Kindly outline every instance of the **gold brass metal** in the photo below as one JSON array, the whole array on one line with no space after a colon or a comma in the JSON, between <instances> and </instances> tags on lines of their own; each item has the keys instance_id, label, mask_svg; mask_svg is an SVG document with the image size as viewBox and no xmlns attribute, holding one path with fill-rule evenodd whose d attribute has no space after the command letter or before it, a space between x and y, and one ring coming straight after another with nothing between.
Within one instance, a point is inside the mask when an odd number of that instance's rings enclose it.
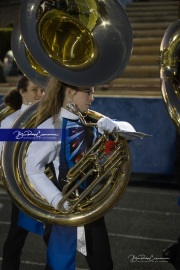
<instances>
[{"instance_id":1,"label":"gold brass metal","mask_svg":"<svg viewBox=\"0 0 180 270\"><path fill-rule=\"evenodd\" d=\"M56 10L52 10L45 13L42 17L39 22L38 28L40 39L44 49L49 56L56 61L67 68L78 70L82 70L86 68L94 62L97 56L97 49L92 36L89 30L78 20L66 13L62 11ZM46 34L50 32L50 35Z\"/></svg>"},{"instance_id":2,"label":"gold brass metal","mask_svg":"<svg viewBox=\"0 0 180 270\"><path fill-rule=\"evenodd\" d=\"M92 87L109 83L123 72L130 58L132 50L132 32L129 20L124 9L118 0L113 1L109 0L104 1L100 0L65 0L67 1L59 0L52 1L48 0L22 0L20 8L20 23L19 21L20 30L25 45L36 62L51 75L68 84L79 86L88 86Z\"/></svg>"},{"instance_id":3,"label":"gold brass metal","mask_svg":"<svg viewBox=\"0 0 180 270\"><path fill-rule=\"evenodd\" d=\"M8 106L7 107L4 103L0 105L0 127L1 125L1 121L14 112L15 110ZM2 180L3 173L2 172L1 161L0 163L0 188L4 188L4 186Z\"/></svg>"},{"instance_id":4,"label":"gold brass metal","mask_svg":"<svg viewBox=\"0 0 180 270\"><path fill-rule=\"evenodd\" d=\"M179 70L180 66L180 45L179 47L180 41L180 19L170 25L165 32L165 33L161 42L160 51L160 63L161 61L160 69L161 89L163 98L170 116L177 129L178 132L180 132L180 78L180 74Z\"/></svg>"},{"instance_id":5,"label":"gold brass metal","mask_svg":"<svg viewBox=\"0 0 180 270\"><path fill-rule=\"evenodd\" d=\"M0 122L15 111L15 110L8 106L7 107L4 103L0 105Z\"/></svg>"},{"instance_id":6,"label":"gold brass metal","mask_svg":"<svg viewBox=\"0 0 180 270\"><path fill-rule=\"evenodd\" d=\"M129 61L132 50L132 32L129 20L119 0L82 0L52 0L22 0L20 8L19 25L14 29L12 37L12 49L19 67L25 75L35 83L42 86L47 83L50 74L65 83L77 86L92 87L109 83L123 72ZM127 141L116 134L103 134L95 144L69 172L67 176L69 182L63 189L64 200L68 200L71 206L69 210L65 211L60 202L58 211L51 207L34 189L25 172L25 159L29 142L5 142L2 153L3 184L15 204L24 212L38 220L48 223L75 226L88 223L106 214L119 200L125 192L130 177L130 153ZM34 127L38 103L29 107L15 122L12 128L29 128ZM86 117L82 116L76 111L84 125L94 125L103 115L93 111L88 111ZM79 192L78 186L85 181L87 177L93 178L84 192ZM36 62L46 73L42 74L36 66ZM108 143L114 144L112 148L106 149ZM30 57L26 56L28 50Z\"/></svg>"},{"instance_id":7,"label":"gold brass metal","mask_svg":"<svg viewBox=\"0 0 180 270\"><path fill-rule=\"evenodd\" d=\"M4 186L12 199L20 209L36 219L47 223L76 226L91 222L104 215L120 200L126 189L129 180L130 172L130 154L127 141L114 133L112 134L105 134L101 136L95 144L69 172L67 176L68 184L64 186L63 193L64 197L59 206L60 211L56 210L47 203L35 190L27 178L25 171L25 158L29 142L5 142L2 155L3 177ZM14 124L12 128L28 128L32 127L36 116L36 109L38 104L34 104L23 113ZM93 126L98 119L104 116L91 110L86 116L90 117L90 124ZM78 192L78 187L86 180L89 175L92 179L88 187L80 194ZM105 145L108 140L113 140L114 144L114 148L107 155L105 152ZM72 207L66 212L61 205L67 199ZM6 162L11 159L11 163ZM82 121L85 123L85 117Z\"/></svg>"}]
</instances>

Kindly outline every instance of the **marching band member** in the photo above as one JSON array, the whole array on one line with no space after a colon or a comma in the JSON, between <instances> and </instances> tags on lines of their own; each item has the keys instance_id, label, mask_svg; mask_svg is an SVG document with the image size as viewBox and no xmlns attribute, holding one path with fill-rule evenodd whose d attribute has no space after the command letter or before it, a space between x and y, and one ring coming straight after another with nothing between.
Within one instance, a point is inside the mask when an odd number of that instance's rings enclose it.
<instances>
[{"instance_id":1,"label":"marching band member","mask_svg":"<svg viewBox=\"0 0 180 270\"><path fill-rule=\"evenodd\" d=\"M4 244L3 250L2 263L2 270L18 270L20 266L20 260L23 247L27 236L29 231L42 235L44 230L44 225L40 222L33 219L22 212L18 209L16 205L12 202L11 218L11 222L8 234ZM1 123L1 128L3 129L10 128L19 115L26 110L26 108L41 98L44 92L45 91L36 85L26 77L22 76L18 82L17 88L10 91L4 99L4 103L9 106L15 110L15 112L5 118ZM4 142L0 141L0 151L1 151L3 143Z\"/></svg>"},{"instance_id":2,"label":"marching band member","mask_svg":"<svg viewBox=\"0 0 180 270\"><path fill-rule=\"evenodd\" d=\"M41 129L54 129L58 126L62 129L61 141L58 148L56 141L49 141L45 142L35 141L31 142L27 152L26 161L26 172L30 181L33 185L38 193L43 197L56 209L58 209L58 205L62 198L62 188L66 182L66 176L68 171L76 162L80 158L82 153L88 151L92 146L103 131L114 132L121 130L125 130L131 132L135 131L131 124L124 122L116 122L107 117L100 119L97 123L98 128L84 126L81 122L78 116L74 114L67 109L67 104L73 102L82 113L87 111L94 99L94 88L84 87L77 87L63 83L52 77L43 97L40 102L37 115L37 127ZM104 218L102 217L86 225L77 227L73 226L49 225L46 226L44 237L47 245L47 261L46 270L75 270L76 266L76 249L85 255L88 265L91 270L113 270L113 263L107 231ZM51 182L45 172L46 165L54 161L54 168L57 176L56 183ZM66 201L63 207L68 210L69 206Z\"/></svg>"}]
</instances>

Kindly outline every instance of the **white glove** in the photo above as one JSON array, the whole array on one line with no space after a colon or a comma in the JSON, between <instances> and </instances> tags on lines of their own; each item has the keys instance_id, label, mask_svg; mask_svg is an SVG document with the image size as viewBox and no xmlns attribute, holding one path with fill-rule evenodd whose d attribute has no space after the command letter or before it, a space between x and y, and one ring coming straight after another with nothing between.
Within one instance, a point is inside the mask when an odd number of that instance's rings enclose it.
<instances>
[{"instance_id":1,"label":"white glove","mask_svg":"<svg viewBox=\"0 0 180 270\"><path fill-rule=\"evenodd\" d=\"M97 123L98 131L102 134L105 132L103 131L109 132L109 133L122 131L135 132L135 130L133 126L130 123L122 121L114 121L112 120L108 117L103 117L105 118L101 118Z\"/></svg>"},{"instance_id":2,"label":"white glove","mask_svg":"<svg viewBox=\"0 0 180 270\"><path fill-rule=\"evenodd\" d=\"M131 132L136 132L136 131L132 125L130 123L122 121L118 121L117 123L116 121L118 128L114 131L118 132L120 131Z\"/></svg>"},{"instance_id":3,"label":"white glove","mask_svg":"<svg viewBox=\"0 0 180 270\"><path fill-rule=\"evenodd\" d=\"M68 201L65 201L62 206L63 209L64 207L64 210L68 211L71 206Z\"/></svg>"},{"instance_id":4,"label":"white glove","mask_svg":"<svg viewBox=\"0 0 180 270\"><path fill-rule=\"evenodd\" d=\"M102 119L98 120L97 124L98 130L101 134L104 134L105 131L111 133L116 129L118 128L118 124L114 121L112 120L108 117L103 117L105 118L100 118Z\"/></svg>"},{"instance_id":5,"label":"white glove","mask_svg":"<svg viewBox=\"0 0 180 270\"><path fill-rule=\"evenodd\" d=\"M54 208L58 210L59 210L58 206L60 201L61 201L63 197L61 193L60 193L56 195L53 199L51 203ZM70 206L68 201L65 201L62 206L62 208L66 209L64 210L69 210Z\"/></svg>"}]
</instances>

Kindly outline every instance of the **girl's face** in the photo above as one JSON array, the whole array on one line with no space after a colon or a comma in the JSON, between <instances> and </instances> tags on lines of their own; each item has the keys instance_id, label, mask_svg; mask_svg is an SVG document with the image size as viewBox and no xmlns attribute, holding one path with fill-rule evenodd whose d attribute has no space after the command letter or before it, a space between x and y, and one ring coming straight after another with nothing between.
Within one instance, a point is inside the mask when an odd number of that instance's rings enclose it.
<instances>
[{"instance_id":1,"label":"girl's face","mask_svg":"<svg viewBox=\"0 0 180 270\"><path fill-rule=\"evenodd\" d=\"M37 101L40 100L40 99L44 93L44 89L41 88L34 84L34 83L30 81L28 82L27 91L20 91L23 99L23 104L28 105L32 104Z\"/></svg>"},{"instance_id":2,"label":"girl's face","mask_svg":"<svg viewBox=\"0 0 180 270\"><path fill-rule=\"evenodd\" d=\"M81 112L85 112L90 108L91 104L92 103L94 99L93 95L94 91L94 88L79 88L78 92L77 90L69 89L68 87L69 93L69 102L72 102L76 104L78 108Z\"/></svg>"}]
</instances>

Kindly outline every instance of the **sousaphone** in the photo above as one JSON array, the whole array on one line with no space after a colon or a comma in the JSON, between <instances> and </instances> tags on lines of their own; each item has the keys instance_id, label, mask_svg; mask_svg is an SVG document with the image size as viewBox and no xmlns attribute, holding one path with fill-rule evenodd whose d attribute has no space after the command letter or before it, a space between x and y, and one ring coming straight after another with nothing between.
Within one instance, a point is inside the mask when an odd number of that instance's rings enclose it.
<instances>
[{"instance_id":1,"label":"sousaphone","mask_svg":"<svg viewBox=\"0 0 180 270\"><path fill-rule=\"evenodd\" d=\"M14 109L8 106L6 106L3 102L0 106L0 125L1 127L1 123L4 119L15 111ZM0 188L4 188L3 181L2 182L3 174L1 166L1 163L0 166Z\"/></svg>"},{"instance_id":2,"label":"sousaphone","mask_svg":"<svg viewBox=\"0 0 180 270\"><path fill-rule=\"evenodd\" d=\"M75 0L59 1L23 0L20 9L20 19L19 32L22 36L22 40L30 55L49 75L69 84L79 86L96 86L105 84L111 81L122 73L130 58L132 47L132 33L130 24L127 16L119 1L109 0L104 1L96 0L89 0L81 1ZM69 172L67 176L69 183L63 189L64 200L70 201L71 208L67 211L63 209L55 210L37 193L27 178L25 171L25 159L28 142L8 142L4 144L2 159L4 176L4 185L13 200L21 210L41 221L55 224L74 225L86 224L104 215L119 201L126 189L130 174L130 154L127 141L114 133L101 136L94 146ZM38 103L36 103L23 113L14 124L12 128L31 128L34 124ZM79 115L83 125L95 125L98 120L104 116L94 111L88 111L86 117L74 108L69 108ZM82 183L90 173L95 178L90 185L82 194L78 194L78 184ZM111 139L114 147L108 149L108 154L105 150ZM48 167L46 173L51 177L51 171ZM87 115L90 122L86 123ZM16 55L20 55L19 49Z\"/></svg>"},{"instance_id":3,"label":"sousaphone","mask_svg":"<svg viewBox=\"0 0 180 270\"><path fill-rule=\"evenodd\" d=\"M163 98L169 114L178 132L180 133L180 19L170 24L165 32L160 46L160 58L161 62L160 71L161 86L162 94Z\"/></svg>"}]
</instances>

